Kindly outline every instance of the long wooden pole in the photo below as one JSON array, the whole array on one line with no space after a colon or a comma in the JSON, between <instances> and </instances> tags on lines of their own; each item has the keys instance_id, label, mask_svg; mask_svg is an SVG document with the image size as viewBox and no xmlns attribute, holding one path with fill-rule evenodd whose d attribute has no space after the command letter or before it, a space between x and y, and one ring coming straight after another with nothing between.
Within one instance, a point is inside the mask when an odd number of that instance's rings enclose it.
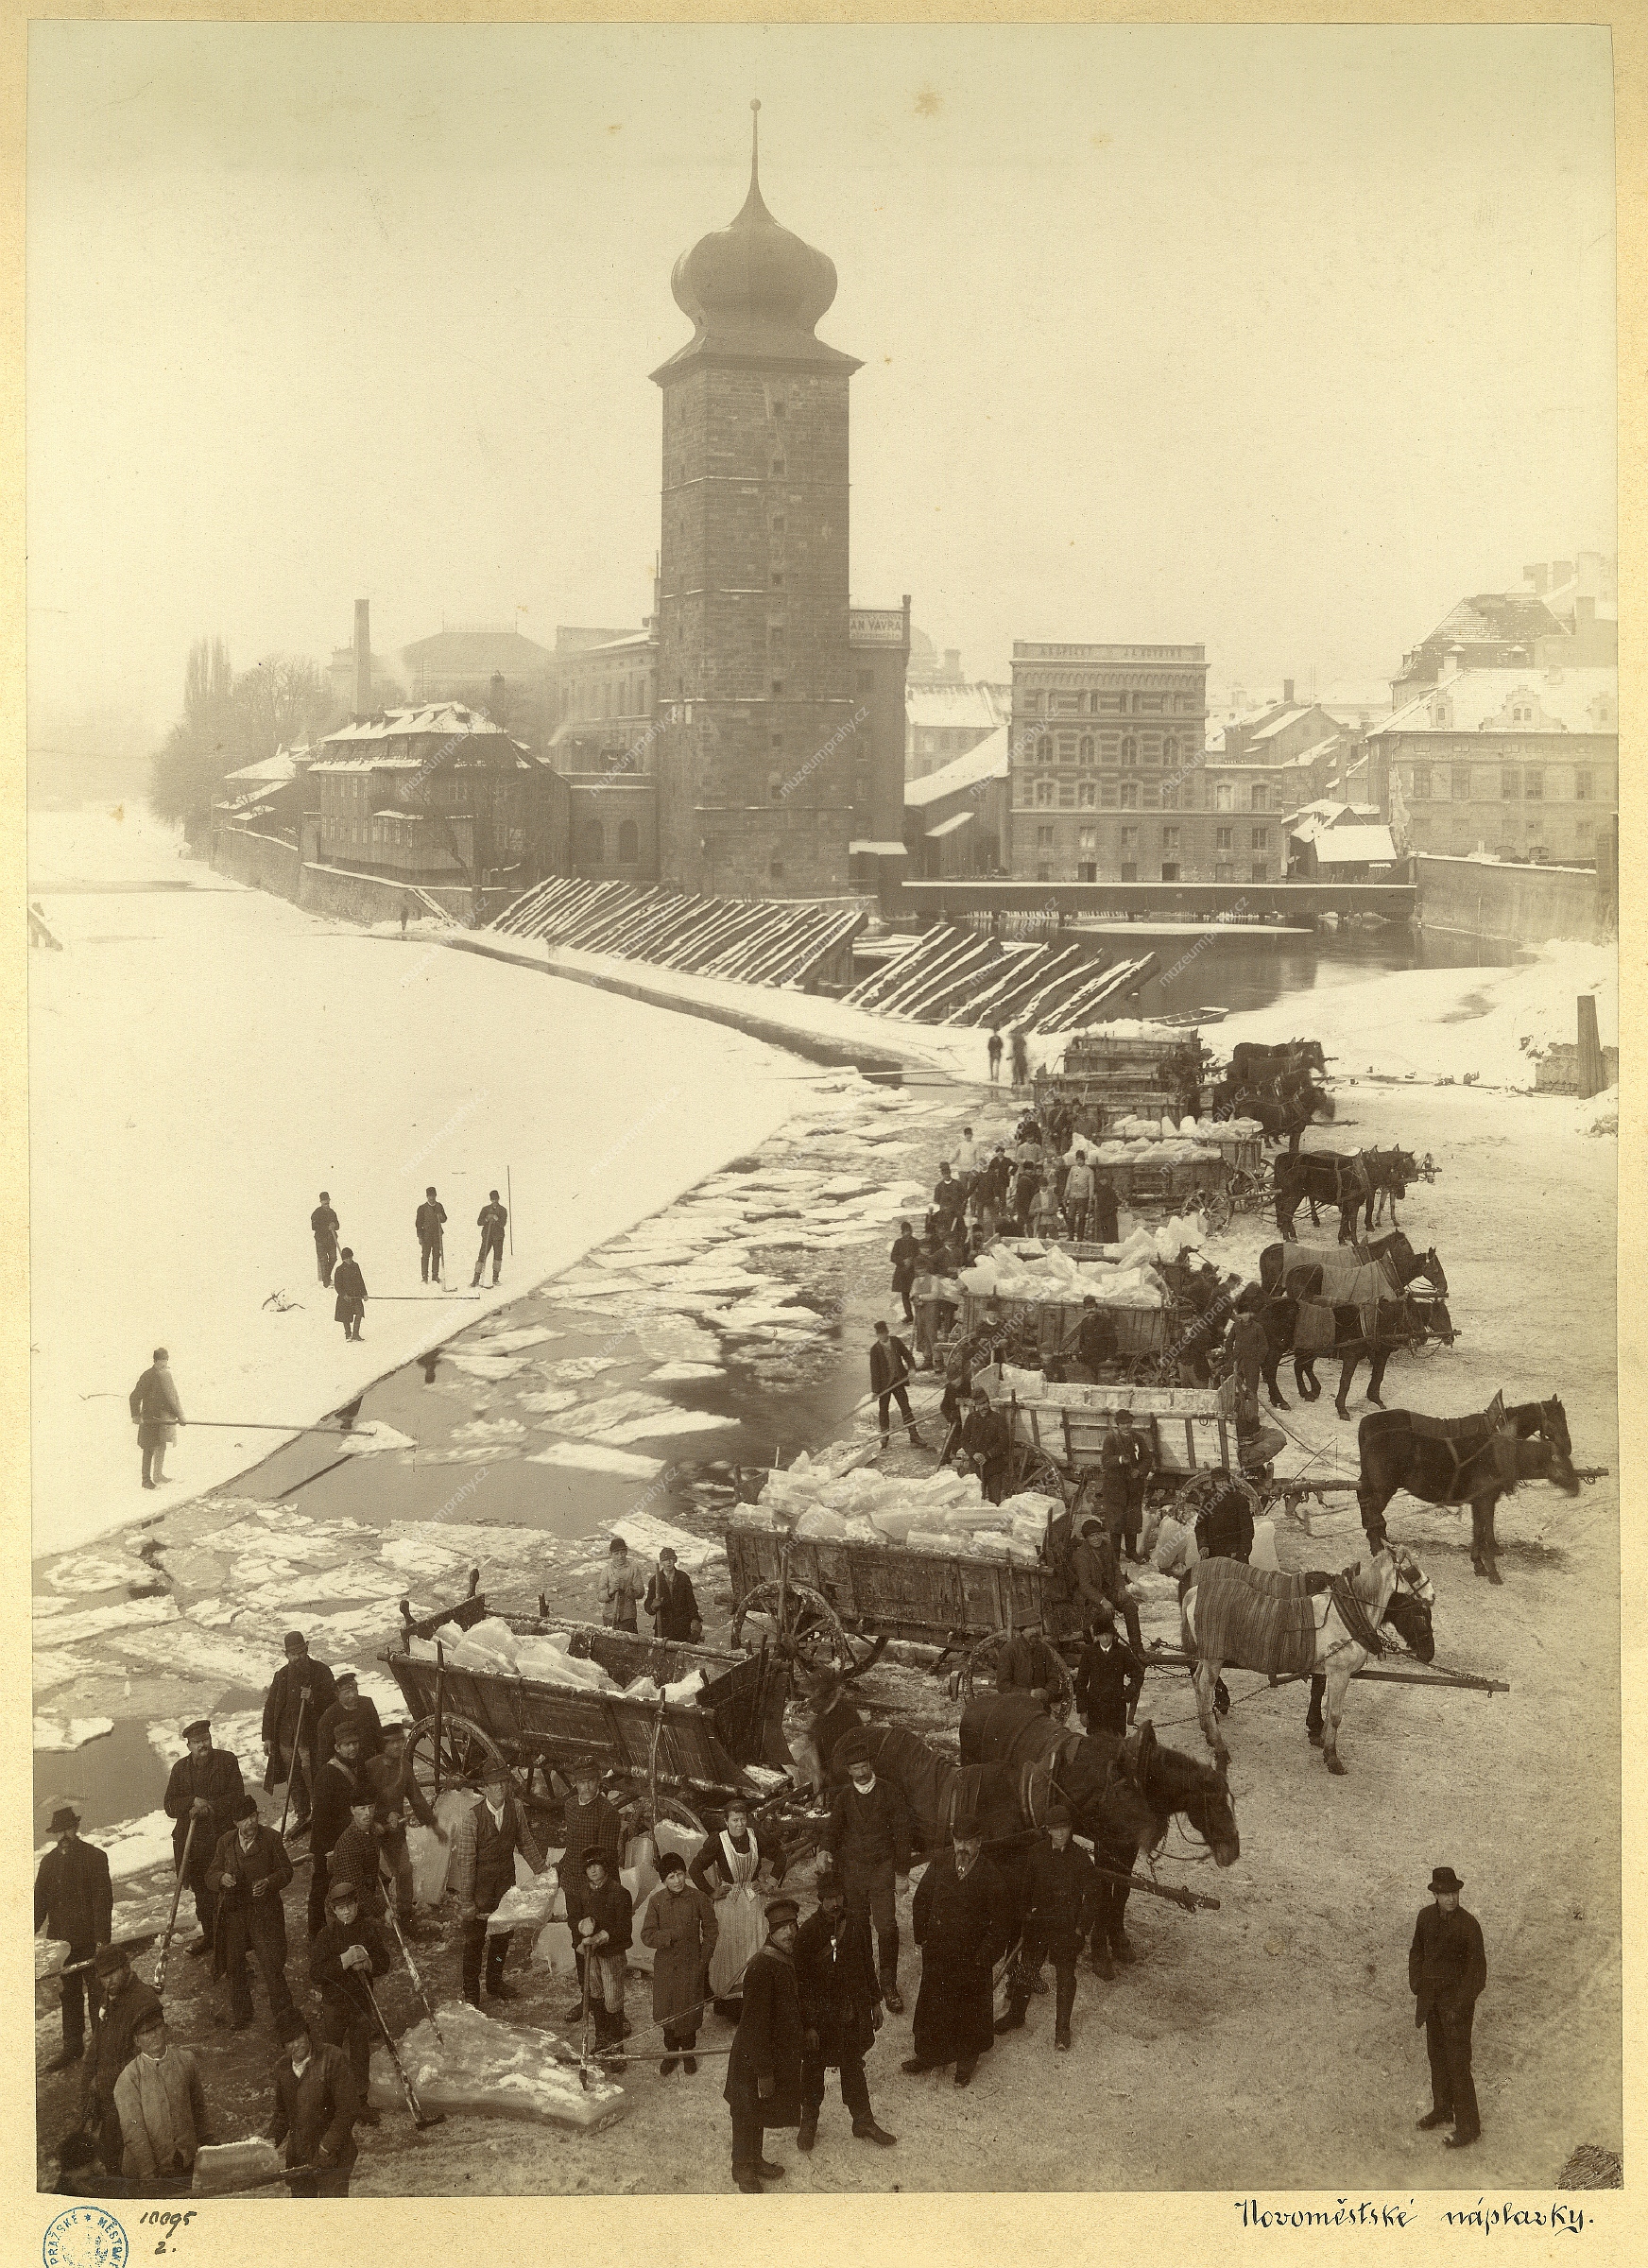
<instances>
[{"instance_id":1,"label":"long wooden pole","mask_svg":"<svg viewBox=\"0 0 1648 2268\"><path fill-rule=\"evenodd\" d=\"M1449 1672L1419 1672L1365 1667L1350 1674L1356 1679L1466 1689L1491 1693L1511 1692L1509 1684L1475 1674ZM1154 1664L1196 1667L1196 1658L1176 1650L1149 1648L1144 1656L1146 1668ZM1277 1675L1273 1680L1275 1690L1316 1673L1302 1672ZM1226 1662L1222 1667L1239 1669L1245 1665Z\"/></svg>"},{"instance_id":2,"label":"long wooden pole","mask_svg":"<svg viewBox=\"0 0 1648 2268\"><path fill-rule=\"evenodd\" d=\"M279 1832L283 1845L292 1794L292 1789L298 1767L300 1738L309 1699L308 1689L304 1686L300 1691L300 1709L295 1727L292 1752L288 1764L285 1799L283 1808ZM313 1780L311 1776L309 1792L311 1804L314 1796ZM278 1740L280 1728L276 1727L276 1736Z\"/></svg>"},{"instance_id":3,"label":"long wooden pole","mask_svg":"<svg viewBox=\"0 0 1648 2268\"><path fill-rule=\"evenodd\" d=\"M187 1874L190 1852L197 1822L197 1815L192 1813L186 1832L183 1849L179 1865L173 1899L158 1958L155 1987L157 1995L163 1996L170 1951L181 1893Z\"/></svg>"}]
</instances>

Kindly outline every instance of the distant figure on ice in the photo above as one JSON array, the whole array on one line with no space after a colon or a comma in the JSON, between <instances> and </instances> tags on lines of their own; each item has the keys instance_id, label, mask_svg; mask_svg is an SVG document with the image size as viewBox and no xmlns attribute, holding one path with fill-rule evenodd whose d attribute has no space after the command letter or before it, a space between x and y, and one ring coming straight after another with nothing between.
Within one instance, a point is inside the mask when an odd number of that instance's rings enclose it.
<instances>
[{"instance_id":1,"label":"distant figure on ice","mask_svg":"<svg viewBox=\"0 0 1648 2268\"><path fill-rule=\"evenodd\" d=\"M422 1281L439 1280L443 1268L443 1229L447 1215L444 1207L438 1202L436 1186L430 1185L426 1190L425 1202L417 1209L415 1223L421 1249Z\"/></svg>"},{"instance_id":2,"label":"distant figure on ice","mask_svg":"<svg viewBox=\"0 0 1648 2268\"><path fill-rule=\"evenodd\" d=\"M216 1933L217 1888L212 1878L211 1862L220 1840L234 1828L237 1809L245 1794L238 1759L231 1752L214 1747L210 1721L203 1718L183 1727L188 1753L173 1766L163 1799L164 1812L173 1821L174 1865L192 1893L200 1934L188 1950L192 1957L202 1958L214 1950Z\"/></svg>"},{"instance_id":3,"label":"distant figure on ice","mask_svg":"<svg viewBox=\"0 0 1648 2268\"><path fill-rule=\"evenodd\" d=\"M163 1347L154 1349L151 1366L141 1375L128 1400L131 1418L138 1427L138 1440L142 1455L142 1484L145 1488L158 1487L166 1481L163 1466L166 1446L176 1439L176 1426L185 1422L175 1383L170 1372L168 1350Z\"/></svg>"},{"instance_id":4,"label":"distant figure on ice","mask_svg":"<svg viewBox=\"0 0 1648 2268\"><path fill-rule=\"evenodd\" d=\"M323 1288L331 1288L334 1269L337 1262L339 1223L338 1217L331 1204L328 1192L321 1191L318 1207L312 1211L311 1222L316 1246L318 1280Z\"/></svg>"},{"instance_id":5,"label":"distant figure on ice","mask_svg":"<svg viewBox=\"0 0 1648 2268\"><path fill-rule=\"evenodd\" d=\"M335 1276L333 1287L336 1295L334 1317L344 1325L346 1339L360 1340L365 1302L368 1296L363 1274L350 1247L344 1247Z\"/></svg>"},{"instance_id":6,"label":"distant figure on ice","mask_svg":"<svg viewBox=\"0 0 1648 2268\"><path fill-rule=\"evenodd\" d=\"M1021 1029L1015 1029L1012 1038L1012 1085L1016 1091L1029 1083L1029 1066L1025 1035Z\"/></svg>"},{"instance_id":7,"label":"distant figure on ice","mask_svg":"<svg viewBox=\"0 0 1648 2268\"><path fill-rule=\"evenodd\" d=\"M992 1028L988 1036L987 1050L989 1083L999 1084L1001 1061L1004 1045L1000 1031Z\"/></svg>"},{"instance_id":8,"label":"distant figure on ice","mask_svg":"<svg viewBox=\"0 0 1648 2268\"><path fill-rule=\"evenodd\" d=\"M481 1242L472 1284L479 1285L489 1252L492 1262L492 1283L496 1286L500 1276L508 1211L499 1202L499 1192L495 1188L489 1192L489 1203L481 1209L476 1222L481 1231Z\"/></svg>"}]
</instances>

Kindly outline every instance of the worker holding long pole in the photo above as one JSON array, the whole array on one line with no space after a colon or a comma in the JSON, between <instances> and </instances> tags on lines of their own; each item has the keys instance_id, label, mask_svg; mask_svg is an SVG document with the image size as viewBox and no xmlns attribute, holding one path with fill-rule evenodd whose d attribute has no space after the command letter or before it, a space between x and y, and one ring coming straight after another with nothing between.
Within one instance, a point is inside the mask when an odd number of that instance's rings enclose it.
<instances>
[{"instance_id":1,"label":"worker holding long pole","mask_svg":"<svg viewBox=\"0 0 1648 2268\"><path fill-rule=\"evenodd\" d=\"M492 1283L495 1287L500 1278L506 1227L508 1216L506 1208L500 1202L499 1192L494 1188L489 1193L489 1200L477 1216L477 1225L481 1233L480 1246L472 1281L472 1288L480 1284L487 1259L490 1255L492 1265Z\"/></svg>"}]
</instances>

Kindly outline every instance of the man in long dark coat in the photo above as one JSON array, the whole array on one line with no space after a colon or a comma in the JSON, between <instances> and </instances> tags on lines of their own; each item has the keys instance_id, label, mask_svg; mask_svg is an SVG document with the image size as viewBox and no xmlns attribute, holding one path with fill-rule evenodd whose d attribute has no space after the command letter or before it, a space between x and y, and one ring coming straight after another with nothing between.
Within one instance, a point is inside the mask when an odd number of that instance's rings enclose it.
<instances>
[{"instance_id":1,"label":"man in long dark coat","mask_svg":"<svg viewBox=\"0 0 1648 2268\"><path fill-rule=\"evenodd\" d=\"M875 1773L869 1738L861 1727L852 1727L834 1744L832 1767L847 1769L848 1780L833 1796L824 1839L833 1865L840 1871L848 1912L875 1925L882 1997L892 2013L902 2013L903 2002L898 1987L899 1928L896 1900L898 1890L907 1884L911 1860L909 1811L898 1783Z\"/></svg>"},{"instance_id":2,"label":"man in long dark coat","mask_svg":"<svg viewBox=\"0 0 1648 2268\"><path fill-rule=\"evenodd\" d=\"M481 1232L480 1246L471 1288L480 1284L486 1262L489 1254L492 1262L492 1284L497 1285L500 1277L507 1215L506 1208L499 1201L499 1192L491 1190L486 1204L477 1215L477 1226Z\"/></svg>"},{"instance_id":3,"label":"man in long dark coat","mask_svg":"<svg viewBox=\"0 0 1648 2268\"><path fill-rule=\"evenodd\" d=\"M654 1617L655 1637L665 1641L697 1643L702 1638L702 1624L692 1581L678 1568L675 1550L667 1545L660 1552L657 1569L649 1581L644 1603L644 1609Z\"/></svg>"},{"instance_id":4,"label":"man in long dark coat","mask_svg":"<svg viewBox=\"0 0 1648 2268\"><path fill-rule=\"evenodd\" d=\"M963 1419L955 1457L959 1469L963 1464L979 1475L984 1495L991 1503L1001 1503L1007 1476L1011 1441L1006 1417L992 1407L987 1393L981 1387L973 1393L969 1410Z\"/></svg>"},{"instance_id":5,"label":"man in long dark coat","mask_svg":"<svg viewBox=\"0 0 1648 2268\"><path fill-rule=\"evenodd\" d=\"M1000 1650L995 1683L999 1692L1022 1692L1029 1693L1045 1710L1063 1689L1064 1682L1059 1662L1049 1643L1033 1628L1014 1629Z\"/></svg>"},{"instance_id":6,"label":"man in long dark coat","mask_svg":"<svg viewBox=\"0 0 1648 2268\"><path fill-rule=\"evenodd\" d=\"M246 1963L248 1951L253 1954L276 2024L293 2005L284 1972L288 1950L282 1897L295 1871L281 1836L259 1821L256 1800L248 1794L239 1800L234 1827L217 1841L210 1869L218 1909L218 1963L229 1983L232 2029L245 2030L253 2022L253 2010Z\"/></svg>"},{"instance_id":7,"label":"man in long dark coat","mask_svg":"<svg viewBox=\"0 0 1648 2268\"><path fill-rule=\"evenodd\" d=\"M345 2051L312 2037L306 2019L294 2009L280 2025L283 2052L273 2072L273 2109L267 2138L277 2146L284 2141L286 2166L315 2168L293 2178L288 2188L292 2198L340 2197L349 2194L351 2172L357 2155L352 2130L364 2107Z\"/></svg>"},{"instance_id":8,"label":"man in long dark coat","mask_svg":"<svg viewBox=\"0 0 1648 2268\"><path fill-rule=\"evenodd\" d=\"M1471 2037L1474 2005L1486 1983L1485 1955L1480 1923L1459 1904L1462 1882L1451 1867L1435 1867L1429 1885L1434 1903L1418 1914L1409 1956L1410 1987L1416 1995L1416 2027L1425 2027L1433 2088L1433 2110L1416 2122L1427 2131L1452 2121L1454 2131L1445 2139L1449 2148L1466 2147L1480 2139L1481 2125L1471 2066Z\"/></svg>"},{"instance_id":9,"label":"man in long dark coat","mask_svg":"<svg viewBox=\"0 0 1648 2268\"><path fill-rule=\"evenodd\" d=\"M951 1851L928 1864L914 1898L914 1936L922 1952L922 1980L913 2020L913 2054L900 2067L910 2075L954 2063L957 2087L970 2085L979 2058L993 2043L993 1967L1010 1941L1010 1902L1003 1877L982 1854L977 1816L958 1796Z\"/></svg>"},{"instance_id":10,"label":"man in long dark coat","mask_svg":"<svg viewBox=\"0 0 1648 2268\"><path fill-rule=\"evenodd\" d=\"M1043 1960L1052 1959L1056 1977L1056 2050L1069 2051L1076 1981L1075 1964L1080 1946L1094 1917L1096 1879L1093 1862L1073 1843L1073 1816L1067 1806L1056 1799L1048 1808L1046 1839L1029 1852L1025 1871L1021 1947L1010 1984L1008 2011L994 2026L998 2035L1022 2027L1030 1995L1037 1987Z\"/></svg>"},{"instance_id":11,"label":"man in long dark coat","mask_svg":"<svg viewBox=\"0 0 1648 2268\"><path fill-rule=\"evenodd\" d=\"M898 2139L878 2126L871 2107L863 2060L883 2024L883 1998L872 1959L869 1927L863 1916L848 1915L843 1885L833 1873L818 1880L818 1908L800 1928L796 1945L796 1973L804 2031L800 2081L801 2116L798 2142L803 2153L814 2148L828 2069L839 2069L841 2099L851 2116L853 2136L888 2147Z\"/></svg>"},{"instance_id":12,"label":"man in long dark coat","mask_svg":"<svg viewBox=\"0 0 1648 2268\"><path fill-rule=\"evenodd\" d=\"M34 1926L37 1933L44 1924L49 1939L65 1947L61 1984L62 2041L60 2053L44 2067L49 2072L63 2070L79 2061L84 2052L84 2004L89 1999L93 2022L96 2022L99 2002L94 1967L82 1969L78 1965L92 1962L97 1949L111 1942L112 1894L108 1858L100 1848L78 1839L79 1816L70 1806L56 1811L49 1830L59 1840L42 1860L34 1885Z\"/></svg>"},{"instance_id":13,"label":"man in long dark coat","mask_svg":"<svg viewBox=\"0 0 1648 2268\"><path fill-rule=\"evenodd\" d=\"M369 2076L369 2057L378 2032L372 2010L371 1981L387 1973L390 1959L387 1945L376 1923L361 1912L354 1881L342 1878L328 1886L324 1924L310 1947L310 1977L321 1999L321 2008L314 2025L317 2037L347 2053L362 2104L366 2105ZM359 2112L360 2122L376 2126L380 2115L369 2106Z\"/></svg>"},{"instance_id":14,"label":"man in long dark coat","mask_svg":"<svg viewBox=\"0 0 1648 2268\"><path fill-rule=\"evenodd\" d=\"M214 1948L216 1896L211 1881L211 1859L220 1838L233 1828L238 1804L245 1794L238 1758L212 1744L210 1721L200 1720L183 1728L189 1751L172 1769L163 1804L166 1814L174 1820L173 1842L175 1867L192 1892L201 1935L189 1949L192 1957L204 1957ZM185 1848L189 1854L186 1873L183 1866Z\"/></svg>"},{"instance_id":15,"label":"man in long dark coat","mask_svg":"<svg viewBox=\"0 0 1648 2268\"><path fill-rule=\"evenodd\" d=\"M142 1454L142 1486L148 1489L164 1484L164 1458L166 1447L175 1440L177 1425L185 1422L176 1383L170 1371L168 1350L163 1347L154 1349L150 1367L141 1374L129 1399L129 1415L138 1427L138 1442Z\"/></svg>"},{"instance_id":16,"label":"man in long dark coat","mask_svg":"<svg viewBox=\"0 0 1648 2268\"><path fill-rule=\"evenodd\" d=\"M360 1340L365 1303L368 1296L363 1274L351 1247L345 1247L335 1269L333 1287L335 1293L335 1319L343 1324L346 1340Z\"/></svg>"},{"instance_id":17,"label":"man in long dark coat","mask_svg":"<svg viewBox=\"0 0 1648 2268\"><path fill-rule=\"evenodd\" d=\"M795 1964L799 1907L795 1899L781 1897L769 1901L764 1910L766 1943L751 1957L744 1975L742 2010L730 2058L724 2094L731 2114L733 2179L741 2192L760 2194L762 2181L781 2178L785 2168L764 2156L764 2130L798 2125L801 2117L800 2076L804 2032Z\"/></svg>"},{"instance_id":18,"label":"man in long dark coat","mask_svg":"<svg viewBox=\"0 0 1648 2268\"><path fill-rule=\"evenodd\" d=\"M267 1756L264 1786L268 1793L290 1776L294 1832L307 1825L310 1816L318 1722L336 1698L336 1686L330 1667L308 1655L305 1635L293 1630L284 1636L285 1660L271 1679L263 1712L262 1738Z\"/></svg>"},{"instance_id":19,"label":"man in long dark coat","mask_svg":"<svg viewBox=\"0 0 1648 2268\"><path fill-rule=\"evenodd\" d=\"M661 1885L645 1903L640 1941L654 1950L652 2006L654 2021L661 2026L666 2053L660 2064L661 2076L670 2076L680 2063L689 2076L696 2071L695 2043L706 2007L708 1968L719 1933L712 1899L688 1879L687 1864L678 1851L664 1849L658 1860Z\"/></svg>"},{"instance_id":20,"label":"man in long dark coat","mask_svg":"<svg viewBox=\"0 0 1648 2268\"><path fill-rule=\"evenodd\" d=\"M415 1226L420 1245L422 1281L439 1280L443 1265L443 1232L447 1215L445 1208L438 1202L436 1187L431 1184L426 1190L425 1201L416 1210Z\"/></svg>"},{"instance_id":21,"label":"man in long dark coat","mask_svg":"<svg viewBox=\"0 0 1648 2268\"><path fill-rule=\"evenodd\" d=\"M331 1854L340 1834L351 1823L352 1807L360 1779L360 1735L354 1724L346 1721L336 1731L334 1754L317 1770L311 1823L311 1875L307 1907L308 1934L313 1939L324 1925Z\"/></svg>"}]
</instances>

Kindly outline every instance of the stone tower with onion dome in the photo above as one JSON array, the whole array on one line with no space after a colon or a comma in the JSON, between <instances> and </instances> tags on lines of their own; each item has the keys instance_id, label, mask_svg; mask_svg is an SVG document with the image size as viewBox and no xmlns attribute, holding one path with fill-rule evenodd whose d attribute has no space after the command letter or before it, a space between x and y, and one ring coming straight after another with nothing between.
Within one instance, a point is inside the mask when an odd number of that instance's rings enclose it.
<instances>
[{"instance_id":1,"label":"stone tower with onion dome","mask_svg":"<svg viewBox=\"0 0 1648 2268\"><path fill-rule=\"evenodd\" d=\"M849 610L849 380L861 364L814 335L837 289L833 262L774 221L762 198L753 131L750 190L730 226L703 237L675 264L672 291L695 335L652 375L663 395L657 705L660 880L665 885L721 894L791 897L848 892L856 708Z\"/></svg>"}]
</instances>

